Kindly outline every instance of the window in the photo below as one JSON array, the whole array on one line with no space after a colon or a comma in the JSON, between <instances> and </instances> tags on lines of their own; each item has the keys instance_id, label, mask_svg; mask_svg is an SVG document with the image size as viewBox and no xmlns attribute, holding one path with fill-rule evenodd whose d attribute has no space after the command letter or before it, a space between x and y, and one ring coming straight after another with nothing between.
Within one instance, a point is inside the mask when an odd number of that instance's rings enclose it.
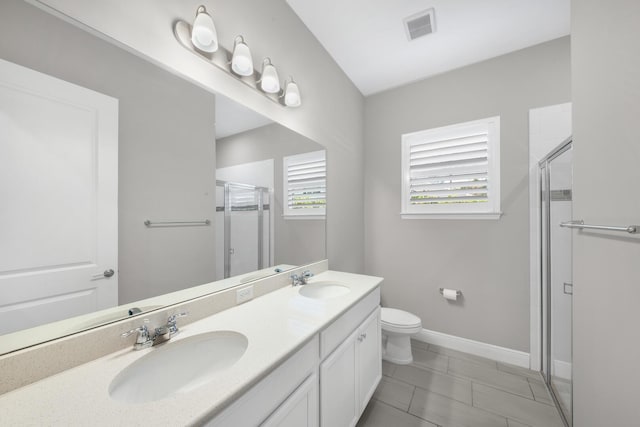
<instances>
[{"instance_id":1,"label":"window","mask_svg":"<svg viewBox=\"0 0 640 427\"><path fill-rule=\"evenodd\" d=\"M283 161L284 195L284 216L291 218L311 219L324 218L326 207L326 157L325 150L284 157Z\"/></svg>"},{"instance_id":2,"label":"window","mask_svg":"<svg viewBox=\"0 0 640 427\"><path fill-rule=\"evenodd\" d=\"M483 219L496 219L500 217L500 117L491 118L402 135L402 202L401 213L403 218L436 218L453 219L460 218Z\"/></svg>"}]
</instances>

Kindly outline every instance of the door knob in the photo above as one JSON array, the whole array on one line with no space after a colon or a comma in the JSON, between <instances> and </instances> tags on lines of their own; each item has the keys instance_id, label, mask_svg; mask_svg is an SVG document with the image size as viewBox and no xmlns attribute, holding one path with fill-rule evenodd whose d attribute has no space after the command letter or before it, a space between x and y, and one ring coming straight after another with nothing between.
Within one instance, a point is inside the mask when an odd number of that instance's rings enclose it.
<instances>
[{"instance_id":1,"label":"door knob","mask_svg":"<svg viewBox=\"0 0 640 427\"><path fill-rule=\"evenodd\" d=\"M109 270L105 270L103 274L104 277L108 278L112 277L115 273L113 269L107 269Z\"/></svg>"}]
</instances>

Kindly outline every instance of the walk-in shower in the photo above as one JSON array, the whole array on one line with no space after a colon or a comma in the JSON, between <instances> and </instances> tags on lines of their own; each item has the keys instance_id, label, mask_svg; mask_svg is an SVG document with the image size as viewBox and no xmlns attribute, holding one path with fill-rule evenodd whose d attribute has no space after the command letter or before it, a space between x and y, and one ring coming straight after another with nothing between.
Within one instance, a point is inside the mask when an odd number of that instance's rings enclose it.
<instances>
[{"instance_id":1,"label":"walk-in shower","mask_svg":"<svg viewBox=\"0 0 640 427\"><path fill-rule=\"evenodd\" d=\"M272 196L268 188L233 182L216 181L216 263L217 279L227 278L265 268L273 264L273 242L271 206L270 201Z\"/></svg>"},{"instance_id":2,"label":"walk-in shower","mask_svg":"<svg viewBox=\"0 0 640 427\"><path fill-rule=\"evenodd\" d=\"M572 220L572 142L569 138L545 157L539 164L540 170L541 205L541 247L542 335L542 373L550 391L568 426L572 426L572 296L573 292L572 273L572 234L570 229L561 227L561 223Z\"/></svg>"}]
</instances>

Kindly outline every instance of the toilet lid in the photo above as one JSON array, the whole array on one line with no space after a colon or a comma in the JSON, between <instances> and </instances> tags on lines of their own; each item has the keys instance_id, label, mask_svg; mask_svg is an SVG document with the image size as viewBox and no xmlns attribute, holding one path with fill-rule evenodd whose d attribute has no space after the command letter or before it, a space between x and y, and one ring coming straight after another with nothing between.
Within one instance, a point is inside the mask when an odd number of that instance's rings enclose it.
<instances>
[{"instance_id":1,"label":"toilet lid","mask_svg":"<svg viewBox=\"0 0 640 427\"><path fill-rule=\"evenodd\" d=\"M383 307L381 310L381 321L384 323L390 324L402 327L413 327L421 324L421 319L411 313L402 310L390 308Z\"/></svg>"}]
</instances>

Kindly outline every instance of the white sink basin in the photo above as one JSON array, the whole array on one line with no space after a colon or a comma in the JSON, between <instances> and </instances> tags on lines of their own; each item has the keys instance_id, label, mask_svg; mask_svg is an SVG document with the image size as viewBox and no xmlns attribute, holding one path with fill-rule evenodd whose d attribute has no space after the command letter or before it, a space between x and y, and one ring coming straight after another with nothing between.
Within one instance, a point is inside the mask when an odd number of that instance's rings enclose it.
<instances>
[{"instance_id":1,"label":"white sink basin","mask_svg":"<svg viewBox=\"0 0 640 427\"><path fill-rule=\"evenodd\" d=\"M350 292L350 288L347 286L338 282L328 281L319 281L315 282L310 282L299 289L299 294L305 297L317 299L326 299L338 297L346 294Z\"/></svg>"},{"instance_id":2,"label":"white sink basin","mask_svg":"<svg viewBox=\"0 0 640 427\"><path fill-rule=\"evenodd\" d=\"M214 379L216 375L233 365L247 351L248 339L242 334L231 331L217 331L204 333L166 344L158 348L154 348L146 355L130 365L118 374L110 384L109 393L113 399L127 403L138 403L156 401L175 394L188 392Z\"/></svg>"}]
</instances>

